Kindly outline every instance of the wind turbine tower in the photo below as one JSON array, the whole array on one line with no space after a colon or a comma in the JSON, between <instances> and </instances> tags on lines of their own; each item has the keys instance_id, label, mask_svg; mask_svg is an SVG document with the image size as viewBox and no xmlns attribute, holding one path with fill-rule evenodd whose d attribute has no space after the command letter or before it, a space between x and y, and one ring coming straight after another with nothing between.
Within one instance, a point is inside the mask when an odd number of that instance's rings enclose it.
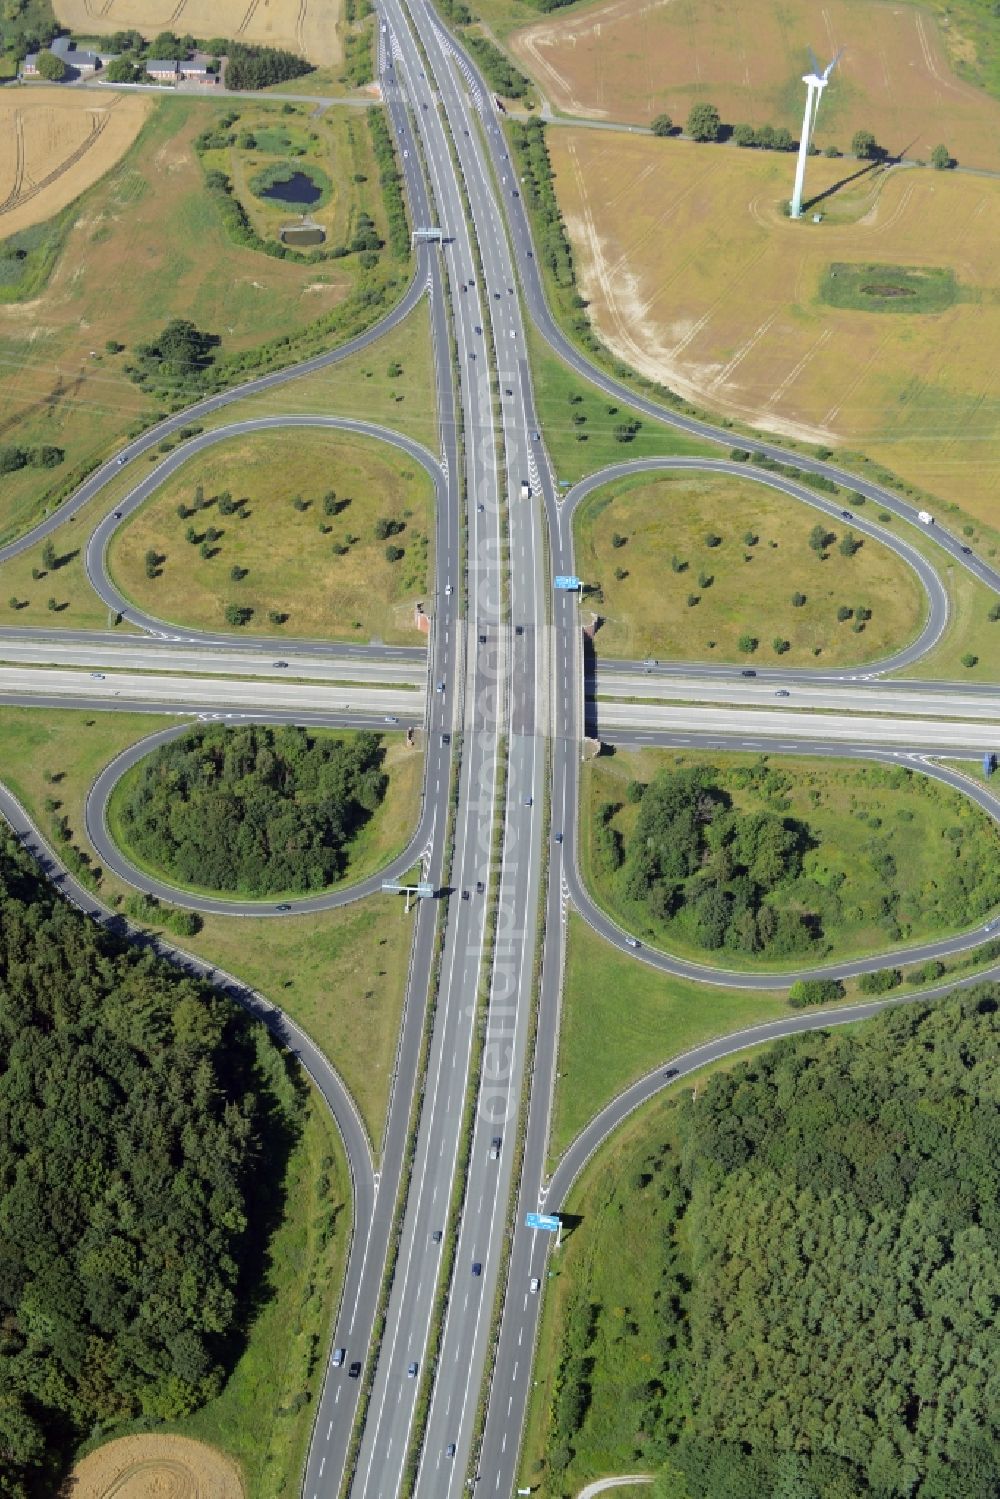
<instances>
[{"instance_id":1,"label":"wind turbine tower","mask_svg":"<svg viewBox=\"0 0 1000 1499\"><path fill-rule=\"evenodd\" d=\"M802 78L807 87L807 95L800 140L790 215L794 219L801 217L805 167L809 146L815 126L820 99L832 71L842 53L842 48L820 74L815 54L810 50L813 71Z\"/></svg>"}]
</instances>

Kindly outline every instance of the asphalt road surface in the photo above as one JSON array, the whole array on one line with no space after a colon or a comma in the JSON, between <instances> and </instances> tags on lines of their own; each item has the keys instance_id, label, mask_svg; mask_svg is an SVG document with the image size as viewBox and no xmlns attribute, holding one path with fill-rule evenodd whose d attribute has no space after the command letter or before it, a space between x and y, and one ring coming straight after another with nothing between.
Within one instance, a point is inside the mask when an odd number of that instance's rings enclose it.
<instances>
[{"instance_id":1,"label":"asphalt road surface","mask_svg":"<svg viewBox=\"0 0 1000 1499\"><path fill-rule=\"evenodd\" d=\"M138 636L114 638L105 644L100 637L62 642L0 635L0 663L73 666L107 671L178 672L186 674L276 678L280 680L302 679L373 686L379 684L424 688L427 674L426 654L422 649L413 656L395 656L377 648L348 654L331 645L323 656L300 652L296 642L273 641L266 653L217 648L191 649L192 641L179 646Z\"/></svg>"},{"instance_id":2,"label":"asphalt road surface","mask_svg":"<svg viewBox=\"0 0 1000 1499\"><path fill-rule=\"evenodd\" d=\"M612 733L628 728L639 743L642 730L652 743L657 730L713 737L739 749L784 748L793 740L868 744L977 758L985 751L995 751L1000 741L1000 725L967 720L941 721L934 718L905 719L867 714L857 716L834 712L814 713L777 708L689 707L608 701L597 704L600 724Z\"/></svg>"},{"instance_id":3,"label":"asphalt road surface","mask_svg":"<svg viewBox=\"0 0 1000 1499\"><path fill-rule=\"evenodd\" d=\"M425 794L418 833L404 858L422 857L427 879L442 889L452 748L462 741L453 870L442 918L444 938L416 1140L407 1140L435 942L436 902L418 904L406 1006L385 1136L372 1150L331 1067L264 1000L249 997L319 1080L345 1134L355 1187L355 1230L333 1345L348 1349L343 1367L328 1366L304 1480L307 1499L338 1495L362 1390L368 1410L350 1481L351 1495L390 1499L410 1471L420 1499L455 1499L469 1480L491 1494L513 1494L540 1298L527 1289L552 1244L523 1226L525 1210L558 1207L582 1163L624 1116L668 1081L658 1070L603 1111L569 1149L551 1182L545 1176L568 900L608 939L638 961L732 987L784 986L796 976L725 975L638 948L590 902L579 876L576 851L579 751L584 728L583 658L578 599L552 591L545 573L573 572L572 509L595 483L658 467L737 473L771 485L893 547L919 573L929 601L923 630L903 652L856 673L796 675L768 669L752 692L714 708L600 702L597 708L622 743L701 744L880 757L950 781L997 817L998 804L988 789L924 761L914 747L989 739L992 702L935 712L952 694L928 685L918 710L906 689L885 717L764 709L762 685L789 683L797 698L839 678L859 682L911 663L941 636L948 602L935 571L904 537L792 480L720 458L617 465L557 501L535 413L523 335L528 320L577 373L650 418L730 448L733 433L656 404L593 366L558 330L545 303L519 189L489 90L424 0L381 0L378 68L415 226L441 225L446 243L419 251L417 274L398 307L366 334L338 350L198 403L128 445L35 531L0 550L0 561L35 545L165 436L248 393L270 389L372 344L429 293L442 461L384 428L333 419L279 416L200 435L143 476L95 529L86 550L90 579L109 605L203 679L140 676L127 657L139 637L58 632L59 650L100 648L115 680L87 678L74 702L92 708L122 705L118 663L142 686L130 708L203 715L185 692L253 692L258 700L233 702L223 718L337 723L347 716L331 674L349 652L365 686L350 688L351 722L361 699L384 706L399 687L370 685L392 663L420 671L417 653L231 638L181 629L135 611L110 583L102 560L112 531L185 458L230 434L300 425L361 430L397 445L427 468L437 485L437 587L427 659ZM671 1064L679 1074L760 1041L875 1014L885 1001L824 1014L800 1014L711 1044ZM894 515L916 522L912 505L824 462L740 436L739 445L836 480ZM404 1164L412 1157L383 1339L373 1348L372 1332ZM949 557L998 592L1000 575L937 524L925 531ZM265 658L293 659L309 661L311 701L276 699L301 684L273 680ZM0 701L61 702L53 682L68 671L65 654L58 671L34 671L34 692L0 690ZM257 663L250 684L199 664L213 646ZM104 837L104 805L125 757L95 783L87 815L92 837ZM906 951L907 960L963 950L987 939L983 929ZM530 1085L523 1161L511 1220L515 1138L527 1077ZM528 1062L535 960L544 917L536 1044ZM421 1388L430 1396L423 1450L410 1451ZM473 1448L473 1420L485 1373L490 1393L482 1442ZM358 896L356 888L295 904L288 916ZM471 1086L474 1123L461 1200L457 1198ZM439 1358L430 1368L435 1305L446 1292ZM38 640L40 632L3 630L0 653ZM675 697L692 668L654 669ZM50 873L88 910L97 904L49 863ZM444 1244L455 1246L454 1273L444 1288L439 1273ZM485 893L492 880L499 911L494 949ZM490 1317L498 1292L504 1309L496 1346L491 1348ZM718 694L720 670L698 668L703 692ZM446 297L457 354L457 392L453 385ZM458 409L464 438L462 472L451 413ZM624 665L609 691L644 696L628 690ZM552 837L546 847L546 750ZM885 954L838 974L887 964ZM346 1368L357 1357L365 1378L352 1381ZM110 865L119 856L107 841L98 851ZM504 830L497 854L492 840L498 817Z\"/></svg>"},{"instance_id":4,"label":"asphalt road surface","mask_svg":"<svg viewBox=\"0 0 1000 1499\"><path fill-rule=\"evenodd\" d=\"M916 714L950 719L993 720L1000 728L1000 687L990 685L986 690L972 693L934 683L913 684L898 680L860 684L814 683L805 672L785 678L790 686L776 689L772 681L744 680L739 667L731 667L727 676L680 676L647 674L641 667L622 669L615 661L604 661L597 665L596 688L598 699L641 699L645 701L727 703L738 709L756 707L895 715Z\"/></svg>"},{"instance_id":5,"label":"asphalt road surface","mask_svg":"<svg viewBox=\"0 0 1000 1499\"><path fill-rule=\"evenodd\" d=\"M28 699L35 695L104 702L157 698L168 711L202 712L215 715L229 709L259 714L275 708L307 713L356 712L384 724L388 718L408 726L422 721L425 697L422 692L396 684L370 687L354 684L300 682L271 677L253 679L165 675L117 670L109 674L76 669L0 666L0 693Z\"/></svg>"}]
</instances>

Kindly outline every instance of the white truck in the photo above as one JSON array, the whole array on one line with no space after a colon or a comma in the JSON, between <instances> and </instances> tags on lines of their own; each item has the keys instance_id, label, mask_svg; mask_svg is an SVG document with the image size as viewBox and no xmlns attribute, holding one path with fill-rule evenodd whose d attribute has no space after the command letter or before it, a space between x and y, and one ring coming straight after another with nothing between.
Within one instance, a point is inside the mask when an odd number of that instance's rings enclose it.
<instances>
[{"instance_id":1,"label":"white truck","mask_svg":"<svg viewBox=\"0 0 1000 1499\"><path fill-rule=\"evenodd\" d=\"M934 518L932 514L924 510L920 510L918 513L918 519L923 525L934 525Z\"/></svg>"},{"instance_id":2,"label":"white truck","mask_svg":"<svg viewBox=\"0 0 1000 1499\"><path fill-rule=\"evenodd\" d=\"M530 499L531 495L531 488L529 482L526 480L522 480L520 487L520 499L525 500Z\"/></svg>"}]
</instances>

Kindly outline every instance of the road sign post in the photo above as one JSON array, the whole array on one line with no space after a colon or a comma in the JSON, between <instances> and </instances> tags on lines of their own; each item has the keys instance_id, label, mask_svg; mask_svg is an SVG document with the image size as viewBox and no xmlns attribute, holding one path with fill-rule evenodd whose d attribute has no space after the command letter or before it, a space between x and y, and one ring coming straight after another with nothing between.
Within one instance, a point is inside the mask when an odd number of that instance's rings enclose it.
<instances>
[{"instance_id":1,"label":"road sign post","mask_svg":"<svg viewBox=\"0 0 1000 1499\"><path fill-rule=\"evenodd\" d=\"M394 881L385 880L381 882L381 889L383 893L404 893L406 898L405 913L409 912L411 895L420 899L433 898L435 891L433 884L426 882L419 882L415 885L407 885Z\"/></svg>"}]
</instances>

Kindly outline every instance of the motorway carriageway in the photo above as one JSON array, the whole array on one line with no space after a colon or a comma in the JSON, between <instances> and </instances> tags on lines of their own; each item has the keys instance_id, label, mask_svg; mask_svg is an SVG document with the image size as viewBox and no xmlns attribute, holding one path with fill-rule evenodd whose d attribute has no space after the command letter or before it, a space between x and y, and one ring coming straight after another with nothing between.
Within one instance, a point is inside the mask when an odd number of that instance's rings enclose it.
<instances>
[{"instance_id":1,"label":"motorway carriageway","mask_svg":"<svg viewBox=\"0 0 1000 1499\"><path fill-rule=\"evenodd\" d=\"M192 675L231 675L246 678L265 676L377 686L382 683L423 688L427 674L426 654L422 650L413 656L383 656L381 652L339 654L334 645L325 657L303 652L279 640L272 643L267 653L193 648L191 643L177 645L153 643L140 637L124 637L112 642L46 642L0 636L0 665L33 664L40 666L86 667L91 669L177 672Z\"/></svg>"},{"instance_id":2,"label":"motorway carriageway","mask_svg":"<svg viewBox=\"0 0 1000 1499\"><path fill-rule=\"evenodd\" d=\"M91 673L79 670L0 667L0 693L5 701L22 698L25 706L39 705L39 699L66 699L66 706L79 706L78 699L85 698L88 706L107 700L107 707L121 707L123 702L161 703L163 712L179 710L196 713L235 709L250 713L282 708L304 713L344 713L405 719L405 726L424 720L425 694L400 686L373 687L325 685L270 679L266 682L118 672L98 679Z\"/></svg>"},{"instance_id":3,"label":"motorway carriageway","mask_svg":"<svg viewBox=\"0 0 1000 1499\"><path fill-rule=\"evenodd\" d=\"M716 747L730 750L753 749L787 750L784 740L814 739L826 743L841 742L885 747L901 752L973 754L996 750L1000 739L1000 725L920 719L881 718L778 710L771 711L724 708L681 708L651 704L603 704L600 732L611 731L618 740L627 729L633 741L655 743L658 733L668 734L673 745L677 735L689 734L719 742Z\"/></svg>"},{"instance_id":4,"label":"motorway carriageway","mask_svg":"<svg viewBox=\"0 0 1000 1499\"><path fill-rule=\"evenodd\" d=\"M814 684L789 674L786 686L741 680L735 667L736 681L713 676L706 678L657 677L625 673L606 663L597 669L597 702L625 700L663 705L682 702L723 703L740 709L781 707L785 708L877 714L930 716L948 720L969 719L991 720L1000 726L1000 686L968 694L951 686L932 683L911 684L900 681L842 685L827 681ZM597 708L600 716L619 710Z\"/></svg>"}]
</instances>

